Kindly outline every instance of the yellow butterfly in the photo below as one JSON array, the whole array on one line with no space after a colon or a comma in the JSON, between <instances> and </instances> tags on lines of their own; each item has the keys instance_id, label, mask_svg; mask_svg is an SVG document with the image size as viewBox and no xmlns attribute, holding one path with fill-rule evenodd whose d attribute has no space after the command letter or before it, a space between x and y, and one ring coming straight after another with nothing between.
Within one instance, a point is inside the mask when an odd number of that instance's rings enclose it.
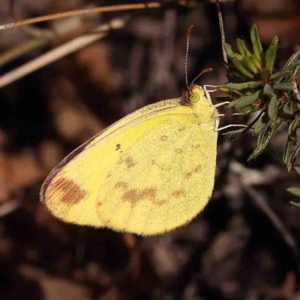
<instances>
[{"instance_id":1,"label":"yellow butterfly","mask_svg":"<svg viewBox=\"0 0 300 300\"><path fill-rule=\"evenodd\" d=\"M95 136L72 152L55 167L45 181L41 190L41 199L56 217L66 222L97 227L105 227L120 231L124 231L144 235L152 235L164 233L189 222L205 207L211 196L213 189L216 163L217 129L219 123L218 112L211 102L210 97L206 97L203 87L191 85L181 98L166 100L146 106L128 115Z\"/></svg>"}]
</instances>

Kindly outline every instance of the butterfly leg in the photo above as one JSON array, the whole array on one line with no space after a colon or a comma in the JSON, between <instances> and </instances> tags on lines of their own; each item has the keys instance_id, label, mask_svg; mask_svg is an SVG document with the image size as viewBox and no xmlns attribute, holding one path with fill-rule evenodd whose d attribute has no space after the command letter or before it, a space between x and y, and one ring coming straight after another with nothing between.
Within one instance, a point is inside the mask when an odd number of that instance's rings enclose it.
<instances>
[{"instance_id":1,"label":"butterfly leg","mask_svg":"<svg viewBox=\"0 0 300 300\"><path fill-rule=\"evenodd\" d=\"M203 87L206 93L212 92L210 93L217 91L217 86L211 85L204 85ZM213 88L209 90L208 88Z\"/></svg>"},{"instance_id":2,"label":"butterfly leg","mask_svg":"<svg viewBox=\"0 0 300 300\"><path fill-rule=\"evenodd\" d=\"M211 85L204 85L203 87L205 94L205 95L212 105L211 96L210 98L210 93L211 93L217 90L218 89L216 89L209 90L208 87L213 87L215 88L215 86Z\"/></svg>"},{"instance_id":3,"label":"butterfly leg","mask_svg":"<svg viewBox=\"0 0 300 300\"><path fill-rule=\"evenodd\" d=\"M205 93L205 94L209 101L212 103L210 95L211 92L215 92L217 90L215 85L205 85L203 86ZM246 128L249 126L242 124L231 124L218 128L219 122L216 122L215 127L215 131L220 131L228 128L235 127L239 127ZM225 101L212 106L215 108L219 107L221 106L230 104L230 102L229 101ZM224 115L225 114L220 114L217 116L214 117L216 118L223 117ZM245 113L235 113L232 115L243 115L247 113ZM208 88L214 88L210 90Z\"/></svg>"},{"instance_id":4,"label":"butterfly leg","mask_svg":"<svg viewBox=\"0 0 300 300\"><path fill-rule=\"evenodd\" d=\"M220 107L221 106L230 104L230 102L229 101L226 101L219 103L215 105L212 106L215 108Z\"/></svg>"},{"instance_id":5,"label":"butterfly leg","mask_svg":"<svg viewBox=\"0 0 300 300\"><path fill-rule=\"evenodd\" d=\"M219 128L215 128L215 131L221 131L228 128L234 127L238 127L247 128L248 126L244 124L230 124Z\"/></svg>"},{"instance_id":6,"label":"butterfly leg","mask_svg":"<svg viewBox=\"0 0 300 300\"><path fill-rule=\"evenodd\" d=\"M233 113L232 116L238 116L242 115L246 115L249 113L244 113L240 112L242 113Z\"/></svg>"}]
</instances>

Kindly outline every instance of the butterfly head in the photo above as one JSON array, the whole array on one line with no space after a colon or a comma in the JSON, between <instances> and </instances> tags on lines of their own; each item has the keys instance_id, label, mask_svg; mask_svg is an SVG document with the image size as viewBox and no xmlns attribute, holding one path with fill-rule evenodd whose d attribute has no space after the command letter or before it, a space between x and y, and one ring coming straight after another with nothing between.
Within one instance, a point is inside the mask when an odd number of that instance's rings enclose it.
<instances>
[{"instance_id":1,"label":"butterfly head","mask_svg":"<svg viewBox=\"0 0 300 300\"><path fill-rule=\"evenodd\" d=\"M183 92L182 101L183 104L185 105L192 106L200 101L201 101L201 99L205 98L204 93L204 91L202 87L197 85L191 84L186 91Z\"/></svg>"},{"instance_id":2,"label":"butterfly head","mask_svg":"<svg viewBox=\"0 0 300 300\"><path fill-rule=\"evenodd\" d=\"M193 104L197 103L202 99L204 95L204 91L201 86L196 85L192 84L189 88L189 102Z\"/></svg>"}]
</instances>

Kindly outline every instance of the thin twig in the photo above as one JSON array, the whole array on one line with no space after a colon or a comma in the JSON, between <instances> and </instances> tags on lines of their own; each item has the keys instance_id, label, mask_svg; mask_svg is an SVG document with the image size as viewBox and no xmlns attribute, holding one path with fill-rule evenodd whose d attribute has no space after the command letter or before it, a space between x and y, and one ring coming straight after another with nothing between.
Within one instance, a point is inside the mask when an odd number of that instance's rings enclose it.
<instances>
[{"instance_id":1,"label":"thin twig","mask_svg":"<svg viewBox=\"0 0 300 300\"><path fill-rule=\"evenodd\" d=\"M99 7L82 9L76 10L60 13L46 15L39 17L32 18L24 20L6 23L7 24L0 25L0 31L3 30L10 29L26 25L57 19L86 14L95 13L105 12L120 11L132 10L149 9L157 8L163 5L159 2L147 2L145 3L127 4L119 5L115 5ZM187 6L192 7L192 2L185 0L179 0L177 5ZM232 2L236 0L218 0L221 2ZM211 3L217 0L205 0Z\"/></svg>"},{"instance_id":2,"label":"thin twig","mask_svg":"<svg viewBox=\"0 0 300 300\"><path fill-rule=\"evenodd\" d=\"M217 0L216 1L217 10L218 14L218 17L220 29L221 38L222 48L223 59L226 64L228 63L227 55L225 49L225 34L223 18L219 1Z\"/></svg>"},{"instance_id":3,"label":"thin twig","mask_svg":"<svg viewBox=\"0 0 300 300\"><path fill-rule=\"evenodd\" d=\"M102 25L95 29L95 31L88 35L82 36L74 39L50 51L27 63L0 77L0 88L1 88L47 65L57 60L90 44L101 38L105 37L111 29L116 29L124 27L125 23L126 23L124 19L117 18L113 20L107 24Z\"/></svg>"},{"instance_id":4,"label":"thin twig","mask_svg":"<svg viewBox=\"0 0 300 300\"><path fill-rule=\"evenodd\" d=\"M0 31L3 30L15 28L26 25L57 19L81 15L86 14L117 11L135 10L156 8L161 6L161 4L156 2L150 2L146 4L144 3L117 5L106 6L91 8L82 9L59 13L47 15L42 16L19 21L12 22L0 25Z\"/></svg>"}]
</instances>

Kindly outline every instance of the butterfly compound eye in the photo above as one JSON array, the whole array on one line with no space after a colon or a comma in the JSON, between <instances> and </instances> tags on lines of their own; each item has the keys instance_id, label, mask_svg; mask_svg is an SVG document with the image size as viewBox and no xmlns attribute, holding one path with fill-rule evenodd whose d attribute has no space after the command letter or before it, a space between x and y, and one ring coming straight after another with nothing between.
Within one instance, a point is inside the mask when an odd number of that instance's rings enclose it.
<instances>
[{"instance_id":1,"label":"butterfly compound eye","mask_svg":"<svg viewBox=\"0 0 300 300\"><path fill-rule=\"evenodd\" d=\"M189 97L191 103L195 103L199 102L201 98L201 94L199 89L196 87L194 87L191 92L190 97L190 99Z\"/></svg>"}]
</instances>

